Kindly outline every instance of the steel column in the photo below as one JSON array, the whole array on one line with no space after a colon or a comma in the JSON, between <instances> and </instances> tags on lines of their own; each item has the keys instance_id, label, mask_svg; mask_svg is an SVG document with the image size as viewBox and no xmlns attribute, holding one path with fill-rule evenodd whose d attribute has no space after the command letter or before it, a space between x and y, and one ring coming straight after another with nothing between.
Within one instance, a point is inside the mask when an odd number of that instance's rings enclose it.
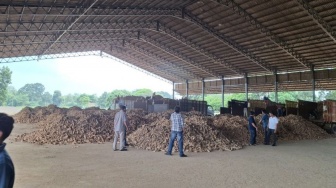
<instances>
[{"instance_id":1,"label":"steel column","mask_svg":"<svg viewBox=\"0 0 336 188\"><path fill-rule=\"evenodd\" d=\"M277 72L275 69L274 73L275 79L275 102L278 103L278 81Z\"/></svg>"},{"instance_id":2,"label":"steel column","mask_svg":"<svg viewBox=\"0 0 336 188\"><path fill-rule=\"evenodd\" d=\"M316 85L315 76L314 65L311 66L312 81L312 85L313 99L314 103L316 100L316 94L315 96Z\"/></svg>"},{"instance_id":3,"label":"steel column","mask_svg":"<svg viewBox=\"0 0 336 188\"><path fill-rule=\"evenodd\" d=\"M222 95L222 107L224 107L224 87L225 85L224 76L221 77L222 81L222 89L221 87L222 91L221 89Z\"/></svg>"},{"instance_id":4,"label":"steel column","mask_svg":"<svg viewBox=\"0 0 336 188\"><path fill-rule=\"evenodd\" d=\"M205 97L205 82L203 77L202 82L202 101L204 101Z\"/></svg>"},{"instance_id":5,"label":"steel column","mask_svg":"<svg viewBox=\"0 0 336 188\"><path fill-rule=\"evenodd\" d=\"M175 95L174 97L175 91L175 82L172 83L173 87L172 94L172 99L174 99Z\"/></svg>"},{"instance_id":6,"label":"steel column","mask_svg":"<svg viewBox=\"0 0 336 188\"><path fill-rule=\"evenodd\" d=\"M244 77L245 79L245 91L246 97L246 101L248 101L248 75L246 72Z\"/></svg>"},{"instance_id":7,"label":"steel column","mask_svg":"<svg viewBox=\"0 0 336 188\"><path fill-rule=\"evenodd\" d=\"M189 97L189 83L187 79L186 81L186 99L190 98Z\"/></svg>"}]
</instances>

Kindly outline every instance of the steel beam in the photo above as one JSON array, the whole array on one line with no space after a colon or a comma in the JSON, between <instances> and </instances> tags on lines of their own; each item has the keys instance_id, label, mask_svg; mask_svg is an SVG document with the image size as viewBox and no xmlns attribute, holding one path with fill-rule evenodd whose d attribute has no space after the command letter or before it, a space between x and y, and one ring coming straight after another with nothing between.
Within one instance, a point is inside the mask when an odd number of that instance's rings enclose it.
<instances>
[{"instance_id":1,"label":"steel beam","mask_svg":"<svg viewBox=\"0 0 336 188\"><path fill-rule=\"evenodd\" d=\"M272 72L274 68L273 68L265 61L261 59L246 49L245 49L237 43L228 37L211 27L207 23L195 16L189 12L185 11L183 15L185 19L190 21L211 35L231 48L249 59L265 70L271 72Z\"/></svg>"},{"instance_id":2,"label":"steel beam","mask_svg":"<svg viewBox=\"0 0 336 188\"><path fill-rule=\"evenodd\" d=\"M330 25L323 19L309 3L309 1L305 0L298 0L296 1L301 9L317 24L330 38L332 40L336 43L336 33Z\"/></svg>"},{"instance_id":3,"label":"steel beam","mask_svg":"<svg viewBox=\"0 0 336 188\"><path fill-rule=\"evenodd\" d=\"M177 32L163 24L160 23L160 29L159 31L164 33L177 40L187 46L191 48L197 52L211 59L216 63L223 67L228 69L237 74L242 75L243 75L243 71L238 68L224 58L219 58L214 55L214 54L198 45L190 40L177 33Z\"/></svg>"},{"instance_id":4,"label":"steel beam","mask_svg":"<svg viewBox=\"0 0 336 188\"><path fill-rule=\"evenodd\" d=\"M138 57L132 56L132 54L127 52L127 49L123 48L119 46L117 47L119 48L111 48L111 52L117 52L118 54L122 54L122 55L130 58L134 60L135 61L140 61L140 62L145 64L146 65L146 69L151 69L152 71L159 72L162 74L167 75L172 78L176 78L182 80L184 80L185 79L181 77L168 71L163 70L149 62L148 62L144 59ZM157 75L155 75L161 77L163 76ZM153 72L152 74L154 74Z\"/></svg>"},{"instance_id":5,"label":"steel beam","mask_svg":"<svg viewBox=\"0 0 336 188\"><path fill-rule=\"evenodd\" d=\"M163 50L171 55L176 57L179 59L180 59L185 62L191 66L196 68L207 74L215 77L219 77L219 74L205 67L199 63L193 60L186 56L182 53L168 46L157 40L152 38L149 36L145 34L142 34L140 38L149 43Z\"/></svg>"},{"instance_id":6,"label":"steel beam","mask_svg":"<svg viewBox=\"0 0 336 188\"><path fill-rule=\"evenodd\" d=\"M44 55L55 43L56 42L61 39L64 34L69 30L70 30L75 23L84 15L91 9L91 7L95 5L99 0L95 0L87 9L86 7L86 11L85 9L82 14L78 15L78 16L76 19L74 16L75 20L68 26L66 26L66 28L64 32L63 32L59 35L57 37L54 43L52 43L45 49L43 51L40 55Z\"/></svg>"},{"instance_id":7,"label":"steel beam","mask_svg":"<svg viewBox=\"0 0 336 188\"><path fill-rule=\"evenodd\" d=\"M158 61L165 63L165 65L169 66L173 68L181 71L187 75L191 78L196 79L200 79L200 76L197 75L183 68L178 65L174 64L171 62L162 57L144 49L134 44L133 44L126 40L124 40L125 47L127 47L133 50L138 52L139 53L145 54L147 56ZM120 45L121 44L122 46L121 40L114 40L110 42L116 43L115 42Z\"/></svg>"},{"instance_id":8,"label":"steel beam","mask_svg":"<svg viewBox=\"0 0 336 188\"><path fill-rule=\"evenodd\" d=\"M263 23L261 23L250 14L242 8L236 3L232 0L219 0L215 2L217 2L226 6L227 6L231 7L233 11L237 14L241 16L246 20L248 20L251 25L252 25L262 33L266 35L271 41L282 49L288 54L293 57L296 61L303 65L304 67L309 68L311 65L301 54L294 50L294 48L289 45L288 42L279 37L273 33L266 27L261 24Z\"/></svg>"}]
</instances>

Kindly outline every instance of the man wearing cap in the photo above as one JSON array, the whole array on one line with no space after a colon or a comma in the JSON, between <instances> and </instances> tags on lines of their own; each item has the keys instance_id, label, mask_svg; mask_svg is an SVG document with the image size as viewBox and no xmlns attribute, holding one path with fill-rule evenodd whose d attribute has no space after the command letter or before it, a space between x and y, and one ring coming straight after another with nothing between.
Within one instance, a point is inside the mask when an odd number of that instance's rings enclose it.
<instances>
[{"instance_id":1,"label":"man wearing cap","mask_svg":"<svg viewBox=\"0 0 336 188\"><path fill-rule=\"evenodd\" d=\"M113 150L115 151L117 150L117 146L118 137L120 137L120 151L127 151L127 149L125 147L125 140L124 138L126 129L128 129L127 122L126 113L126 106L122 105L120 105L120 111L116 113L114 120L114 135Z\"/></svg>"},{"instance_id":2,"label":"man wearing cap","mask_svg":"<svg viewBox=\"0 0 336 188\"><path fill-rule=\"evenodd\" d=\"M248 145L252 145L255 146L256 144L257 128L254 117L254 112L252 111L251 110L250 115L248 119L248 127L250 134L250 144Z\"/></svg>"},{"instance_id":3,"label":"man wearing cap","mask_svg":"<svg viewBox=\"0 0 336 188\"><path fill-rule=\"evenodd\" d=\"M262 112L262 117L259 123L262 123L262 127L264 132L264 144L266 144L268 127L269 117L267 113L266 114L266 110L263 109Z\"/></svg>"}]
</instances>

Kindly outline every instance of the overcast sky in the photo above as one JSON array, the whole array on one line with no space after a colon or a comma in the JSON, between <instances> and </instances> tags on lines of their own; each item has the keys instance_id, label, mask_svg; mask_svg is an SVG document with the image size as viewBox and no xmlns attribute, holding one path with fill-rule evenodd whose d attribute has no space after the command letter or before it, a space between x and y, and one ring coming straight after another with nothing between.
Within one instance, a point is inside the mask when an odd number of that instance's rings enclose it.
<instances>
[{"instance_id":1,"label":"overcast sky","mask_svg":"<svg viewBox=\"0 0 336 188\"><path fill-rule=\"evenodd\" d=\"M109 92L115 89L124 89L132 91L133 90L143 88L147 88L156 91L165 91L171 94L172 92L172 84L166 82L160 79L154 77L109 58L96 56L87 56L83 57L79 57L56 59L47 60L18 62L2 64L0 66L8 66L12 72L12 84L17 90L28 83L41 83L45 86L46 90L52 94L54 90L60 90L63 95L71 93L78 93L97 94L99 95L105 91Z\"/></svg>"}]
</instances>

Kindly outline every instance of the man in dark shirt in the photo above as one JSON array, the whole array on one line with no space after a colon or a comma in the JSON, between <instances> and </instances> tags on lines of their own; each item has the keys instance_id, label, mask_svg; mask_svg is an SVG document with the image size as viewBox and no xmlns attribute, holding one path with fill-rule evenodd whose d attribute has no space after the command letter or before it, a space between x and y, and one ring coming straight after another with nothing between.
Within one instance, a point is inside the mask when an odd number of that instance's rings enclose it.
<instances>
[{"instance_id":1,"label":"man in dark shirt","mask_svg":"<svg viewBox=\"0 0 336 188\"><path fill-rule=\"evenodd\" d=\"M248 145L252 145L255 146L256 144L257 128L255 121L254 116L255 113L252 111L251 110L250 115L248 121L248 126L250 134L250 144Z\"/></svg>"},{"instance_id":2,"label":"man in dark shirt","mask_svg":"<svg viewBox=\"0 0 336 188\"><path fill-rule=\"evenodd\" d=\"M10 134L13 128L14 120L14 119L6 114L2 113L0 113L0 188L12 188L14 184L15 175L14 166L10 157L6 151L5 149L6 143L4 143L4 141Z\"/></svg>"},{"instance_id":3,"label":"man in dark shirt","mask_svg":"<svg viewBox=\"0 0 336 188\"><path fill-rule=\"evenodd\" d=\"M266 111L267 110L262 110L262 117L259 123L262 123L262 126L264 134L264 144L266 144L267 135L267 131L269 119L269 117Z\"/></svg>"}]
</instances>

